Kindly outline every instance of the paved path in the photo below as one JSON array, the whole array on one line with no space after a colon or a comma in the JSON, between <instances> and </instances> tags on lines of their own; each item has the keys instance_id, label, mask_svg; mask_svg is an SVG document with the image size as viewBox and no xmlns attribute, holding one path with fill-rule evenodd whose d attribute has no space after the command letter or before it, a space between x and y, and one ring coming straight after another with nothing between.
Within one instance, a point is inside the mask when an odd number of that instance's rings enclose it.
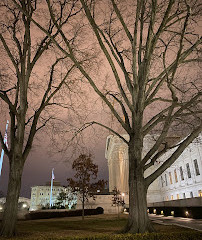
<instances>
[{"instance_id":1,"label":"paved path","mask_svg":"<svg viewBox=\"0 0 202 240\"><path fill-rule=\"evenodd\" d=\"M177 225L183 227L194 229L202 232L202 219L193 219L189 218L175 217L169 216L167 217L159 215L151 214L149 214L150 219L155 222L160 224L173 225Z\"/></svg>"}]
</instances>

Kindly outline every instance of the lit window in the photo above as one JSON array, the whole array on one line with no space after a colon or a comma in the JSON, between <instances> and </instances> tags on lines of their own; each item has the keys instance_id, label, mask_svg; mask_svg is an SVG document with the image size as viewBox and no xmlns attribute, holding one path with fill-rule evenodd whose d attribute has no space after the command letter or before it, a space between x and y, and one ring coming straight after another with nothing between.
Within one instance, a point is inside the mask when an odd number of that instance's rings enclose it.
<instances>
[{"instance_id":1,"label":"lit window","mask_svg":"<svg viewBox=\"0 0 202 240\"><path fill-rule=\"evenodd\" d=\"M184 176L182 167L181 165L180 170L181 180L183 181L184 180Z\"/></svg>"},{"instance_id":2,"label":"lit window","mask_svg":"<svg viewBox=\"0 0 202 240\"><path fill-rule=\"evenodd\" d=\"M193 198L193 192L190 192L190 197Z\"/></svg>"},{"instance_id":3,"label":"lit window","mask_svg":"<svg viewBox=\"0 0 202 240\"><path fill-rule=\"evenodd\" d=\"M165 179L166 187L168 185L167 180L167 175L165 173Z\"/></svg>"},{"instance_id":4,"label":"lit window","mask_svg":"<svg viewBox=\"0 0 202 240\"><path fill-rule=\"evenodd\" d=\"M199 190L198 193L199 193L199 197L202 197L202 190Z\"/></svg>"},{"instance_id":5,"label":"lit window","mask_svg":"<svg viewBox=\"0 0 202 240\"><path fill-rule=\"evenodd\" d=\"M170 184L172 184L172 176L171 172L169 172Z\"/></svg>"},{"instance_id":6,"label":"lit window","mask_svg":"<svg viewBox=\"0 0 202 240\"><path fill-rule=\"evenodd\" d=\"M198 164L197 159L194 159L194 163L195 171L197 176L200 175L199 167Z\"/></svg>"},{"instance_id":7,"label":"lit window","mask_svg":"<svg viewBox=\"0 0 202 240\"><path fill-rule=\"evenodd\" d=\"M173 195L171 195L171 200L174 200Z\"/></svg>"},{"instance_id":8,"label":"lit window","mask_svg":"<svg viewBox=\"0 0 202 240\"><path fill-rule=\"evenodd\" d=\"M191 178L191 173L189 163L186 164L188 178Z\"/></svg>"},{"instance_id":9,"label":"lit window","mask_svg":"<svg viewBox=\"0 0 202 240\"><path fill-rule=\"evenodd\" d=\"M178 181L177 172L175 168L174 173L175 177L175 181L177 184Z\"/></svg>"},{"instance_id":10,"label":"lit window","mask_svg":"<svg viewBox=\"0 0 202 240\"><path fill-rule=\"evenodd\" d=\"M177 194L177 199L179 199L179 194Z\"/></svg>"}]
</instances>

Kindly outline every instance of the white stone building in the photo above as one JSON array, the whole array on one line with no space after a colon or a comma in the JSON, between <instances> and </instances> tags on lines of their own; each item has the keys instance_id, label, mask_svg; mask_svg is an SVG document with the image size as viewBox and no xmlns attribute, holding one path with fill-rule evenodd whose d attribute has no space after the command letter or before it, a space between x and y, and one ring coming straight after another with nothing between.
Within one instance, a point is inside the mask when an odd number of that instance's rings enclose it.
<instances>
[{"instance_id":1,"label":"white stone building","mask_svg":"<svg viewBox=\"0 0 202 240\"><path fill-rule=\"evenodd\" d=\"M171 200L187 198L202 196L202 135L201 135L193 141L185 150L183 153L170 168L169 168L158 178L149 186L147 198L148 203L158 202ZM120 138L116 136L111 135L107 137L106 145L105 156L108 161L109 177L109 190L111 193L115 186L120 192L128 193L128 174L129 176L128 150L127 146ZM155 142L156 136L147 135L144 140L143 155L145 155ZM159 165L163 163L168 156L172 154L173 149L164 154L152 168L150 168L145 172L145 176L149 174L155 170ZM128 139L128 135L123 135L124 139Z\"/></svg>"},{"instance_id":2,"label":"white stone building","mask_svg":"<svg viewBox=\"0 0 202 240\"><path fill-rule=\"evenodd\" d=\"M166 170L158 179L159 183L159 187L162 201L165 201L181 199L197 197L202 197L202 135L201 135L193 141L184 151L171 167ZM174 150L171 150L159 159L159 164L163 164L165 158L166 159L171 155Z\"/></svg>"},{"instance_id":3,"label":"white stone building","mask_svg":"<svg viewBox=\"0 0 202 240\"><path fill-rule=\"evenodd\" d=\"M49 206L50 202L50 198L51 188L50 183L48 183L44 186L35 186L31 187L31 199L30 210L32 211L40 209L43 207L45 207ZM58 202L57 198L58 198L60 192L65 192L71 195L71 200L67 201L69 200L64 201L64 206L68 206L69 209L71 209L73 205L75 205L77 202L77 197L71 192L70 188L67 188L63 186L61 186L59 182L54 181L53 187L52 190L52 202L54 206Z\"/></svg>"}]
</instances>

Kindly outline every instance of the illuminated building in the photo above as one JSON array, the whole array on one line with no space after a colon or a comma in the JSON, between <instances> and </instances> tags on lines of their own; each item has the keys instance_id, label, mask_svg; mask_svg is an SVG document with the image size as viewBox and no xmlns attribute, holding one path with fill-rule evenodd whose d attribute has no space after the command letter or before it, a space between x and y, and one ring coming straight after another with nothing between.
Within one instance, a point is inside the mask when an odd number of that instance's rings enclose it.
<instances>
[{"instance_id":1,"label":"illuminated building","mask_svg":"<svg viewBox=\"0 0 202 240\"><path fill-rule=\"evenodd\" d=\"M158 202L188 198L190 198L202 196L202 134L189 145L171 167L170 167L159 177L149 186L147 198L148 203ZM108 161L109 179L109 191L111 192L115 187L121 192L128 193L129 190L128 185L129 165L128 158L128 148L126 143L125 143L117 136L111 135L107 137L106 145L105 156ZM175 149L170 150L160 157L153 167L149 168L145 173L145 177L150 174L164 162L172 153ZM155 142L156 135L148 135L144 138L143 151L143 156L148 152ZM127 141L128 135L122 135Z\"/></svg>"},{"instance_id":2,"label":"illuminated building","mask_svg":"<svg viewBox=\"0 0 202 240\"><path fill-rule=\"evenodd\" d=\"M35 186L31 187L31 200L30 209L31 211L35 210L40 209L43 207L49 207L50 201L50 197L51 187L49 182L44 186ZM55 181L54 182L52 192L52 197L53 207L58 202L57 198L58 198L60 192L64 192L71 196L71 197L64 201L62 205L64 206L68 206L69 209L71 209L73 205L75 205L77 202L77 197L72 193L70 188L67 188L63 186L61 186L59 182Z\"/></svg>"}]
</instances>

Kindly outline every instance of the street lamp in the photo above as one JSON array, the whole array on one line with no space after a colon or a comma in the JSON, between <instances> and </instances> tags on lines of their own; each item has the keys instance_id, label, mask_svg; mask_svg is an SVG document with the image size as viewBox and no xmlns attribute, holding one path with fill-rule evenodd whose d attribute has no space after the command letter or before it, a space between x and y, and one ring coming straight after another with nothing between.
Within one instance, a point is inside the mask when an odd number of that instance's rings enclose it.
<instances>
[{"instance_id":1,"label":"street lamp","mask_svg":"<svg viewBox=\"0 0 202 240\"><path fill-rule=\"evenodd\" d=\"M27 204L25 203L23 203L22 208L27 208Z\"/></svg>"}]
</instances>

